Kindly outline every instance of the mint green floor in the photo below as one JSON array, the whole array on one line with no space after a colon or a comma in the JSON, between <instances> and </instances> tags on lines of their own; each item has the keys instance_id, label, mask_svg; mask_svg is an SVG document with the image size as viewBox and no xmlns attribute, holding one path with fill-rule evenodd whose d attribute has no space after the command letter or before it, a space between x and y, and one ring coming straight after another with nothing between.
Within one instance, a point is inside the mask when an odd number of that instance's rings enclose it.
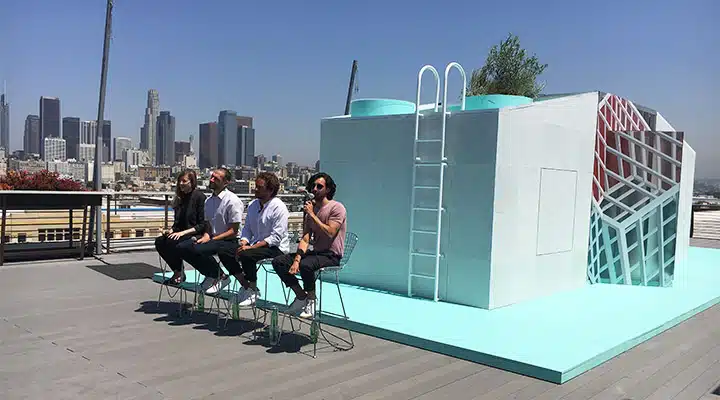
<instances>
[{"instance_id":1,"label":"mint green floor","mask_svg":"<svg viewBox=\"0 0 720 400\"><path fill-rule=\"evenodd\" d=\"M688 285L685 289L596 284L580 289L490 311L452 304L416 299L341 284L346 308L352 321L348 322L327 318L325 322L335 325L348 324L353 330L557 383L563 383L700 312L720 302L720 250L692 247L688 255ZM325 282L323 286L326 292L323 302L323 309L335 312L340 310L336 287ZM275 275L269 275L267 300L284 304L280 283ZM261 269L259 286L263 288L265 275ZM188 271L188 281L194 281L194 271ZM153 280L163 279L158 273Z\"/></svg>"}]
</instances>

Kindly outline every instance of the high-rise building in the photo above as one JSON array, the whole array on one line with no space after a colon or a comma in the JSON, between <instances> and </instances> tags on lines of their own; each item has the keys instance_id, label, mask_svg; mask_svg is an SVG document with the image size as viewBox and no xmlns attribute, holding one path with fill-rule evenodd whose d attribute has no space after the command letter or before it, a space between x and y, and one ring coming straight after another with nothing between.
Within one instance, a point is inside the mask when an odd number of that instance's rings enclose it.
<instances>
[{"instance_id":1,"label":"high-rise building","mask_svg":"<svg viewBox=\"0 0 720 400\"><path fill-rule=\"evenodd\" d=\"M40 131L41 139L49 137L61 138L61 122L60 99L56 97L50 97L42 96L40 99Z\"/></svg>"},{"instance_id":2,"label":"high-rise building","mask_svg":"<svg viewBox=\"0 0 720 400\"><path fill-rule=\"evenodd\" d=\"M199 134L198 163L200 168L211 168L219 166L219 155L218 157L219 147L218 128L217 123L213 122L199 124Z\"/></svg>"},{"instance_id":3,"label":"high-rise building","mask_svg":"<svg viewBox=\"0 0 720 400\"><path fill-rule=\"evenodd\" d=\"M261 154L254 157L254 163L253 165L254 167L262 169L264 166L267 160L264 154Z\"/></svg>"},{"instance_id":4,"label":"high-rise building","mask_svg":"<svg viewBox=\"0 0 720 400\"><path fill-rule=\"evenodd\" d=\"M104 119L102 129L102 157L103 157L102 161L105 162L112 161L110 157L111 157L111 121Z\"/></svg>"},{"instance_id":5,"label":"high-rise building","mask_svg":"<svg viewBox=\"0 0 720 400\"><path fill-rule=\"evenodd\" d=\"M132 142L130 138L124 137L115 137L114 142L113 161L124 161L124 152L132 148Z\"/></svg>"},{"instance_id":6,"label":"high-rise building","mask_svg":"<svg viewBox=\"0 0 720 400\"><path fill-rule=\"evenodd\" d=\"M79 154L77 160L84 162L89 161L93 161L95 157L95 144L86 144L80 143L78 151Z\"/></svg>"},{"instance_id":7,"label":"high-rise building","mask_svg":"<svg viewBox=\"0 0 720 400\"><path fill-rule=\"evenodd\" d=\"M39 116L35 115L27 115L25 122L23 144L23 148L26 154L41 154L40 145L40 120Z\"/></svg>"},{"instance_id":8,"label":"high-rise building","mask_svg":"<svg viewBox=\"0 0 720 400\"><path fill-rule=\"evenodd\" d=\"M253 128L253 117L245 116L237 116L237 125L240 126L247 126L245 127Z\"/></svg>"},{"instance_id":9,"label":"high-rise building","mask_svg":"<svg viewBox=\"0 0 720 400\"><path fill-rule=\"evenodd\" d=\"M252 166L254 162L255 144L255 129L245 126L238 126L238 150L240 162L240 165L248 166Z\"/></svg>"},{"instance_id":10,"label":"high-rise building","mask_svg":"<svg viewBox=\"0 0 720 400\"><path fill-rule=\"evenodd\" d=\"M156 155L157 151L156 147L157 133L157 119L159 115L159 96L158 91L154 89L149 89L147 97L147 104L145 112L145 118L143 127L141 129L141 137L140 148L148 151L151 165L156 165Z\"/></svg>"},{"instance_id":11,"label":"high-rise building","mask_svg":"<svg viewBox=\"0 0 720 400\"><path fill-rule=\"evenodd\" d=\"M81 135L80 139L82 144L95 144L96 140L97 132L97 121L83 121L81 124Z\"/></svg>"},{"instance_id":12,"label":"high-rise building","mask_svg":"<svg viewBox=\"0 0 720 400\"><path fill-rule=\"evenodd\" d=\"M43 154L45 155L44 160L47 161L66 161L66 142L63 138L53 137L48 137L43 140L44 146Z\"/></svg>"},{"instance_id":13,"label":"high-rise building","mask_svg":"<svg viewBox=\"0 0 720 400\"><path fill-rule=\"evenodd\" d=\"M219 148L218 153L218 164L219 166L223 165L229 167L240 166L240 160L238 157L238 142L237 115L235 111L225 110L219 113L218 120L218 144Z\"/></svg>"},{"instance_id":14,"label":"high-rise building","mask_svg":"<svg viewBox=\"0 0 720 400\"><path fill-rule=\"evenodd\" d=\"M279 168L280 166L280 168L284 166L283 163L283 159L281 155L277 154L272 156L272 161L276 163Z\"/></svg>"},{"instance_id":15,"label":"high-rise building","mask_svg":"<svg viewBox=\"0 0 720 400\"><path fill-rule=\"evenodd\" d=\"M63 137L66 142L66 156L70 159L79 159L79 146L81 142L80 135L81 137L80 125L81 127L80 119L76 117L66 117L62 119L62 127Z\"/></svg>"},{"instance_id":16,"label":"high-rise building","mask_svg":"<svg viewBox=\"0 0 720 400\"><path fill-rule=\"evenodd\" d=\"M3 147L5 150L5 156L10 155L10 137L9 133L10 107L9 103L7 101L7 93L5 84L4 82L3 88L3 92L0 96L0 147Z\"/></svg>"},{"instance_id":17,"label":"high-rise building","mask_svg":"<svg viewBox=\"0 0 720 400\"><path fill-rule=\"evenodd\" d=\"M175 117L171 115L169 111L161 111L157 119L157 125L156 129L157 135L155 161L157 165L171 166L175 165Z\"/></svg>"},{"instance_id":18,"label":"high-rise building","mask_svg":"<svg viewBox=\"0 0 720 400\"><path fill-rule=\"evenodd\" d=\"M174 146L174 159L176 163L182 163L185 156L191 154L191 146L189 141L175 141Z\"/></svg>"},{"instance_id":19,"label":"high-rise building","mask_svg":"<svg viewBox=\"0 0 720 400\"><path fill-rule=\"evenodd\" d=\"M44 138L62 138L61 131L61 121L60 102L59 98L42 96L40 99L40 134L38 146L39 146L42 158L45 159L44 150Z\"/></svg>"}]
</instances>

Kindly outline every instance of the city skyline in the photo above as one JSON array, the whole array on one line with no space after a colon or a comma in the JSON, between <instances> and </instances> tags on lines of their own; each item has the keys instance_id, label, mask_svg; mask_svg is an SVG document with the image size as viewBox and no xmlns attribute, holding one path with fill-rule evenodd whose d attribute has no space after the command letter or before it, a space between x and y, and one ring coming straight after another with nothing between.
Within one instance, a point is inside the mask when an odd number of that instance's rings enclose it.
<instances>
[{"instance_id":1,"label":"city skyline","mask_svg":"<svg viewBox=\"0 0 720 400\"><path fill-rule=\"evenodd\" d=\"M714 95L720 88L714 73L720 56L708 51L720 38L711 16L719 13L720 4L709 0L659 4L652 7L611 0L602 7L623 9L619 14L590 13L579 3L561 0L552 7L536 2L516 2L511 19L506 5L462 1L453 5L468 12L412 7L414 1L383 4L382 13L371 7L286 4L279 8L266 4L242 4L221 0L211 3L188 3L178 8L163 1L148 3L120 2L114 10L105 120L112 120L114 134L138 141L148 87L161 92L162 108L176 116L178 140L198 132L199 123L215 120L219 110L230 109L255 118L257 154L279 153L306 166L318 158L320 118L342 114L352 59L359 60L359 97L414 100L417 70L424 64L443 65L457 60L469 73L483 64L488 50L512 32L520 37L522 46L550 65L539 80L547 82L546 93L579 92L597 90L614 93L651 108L666 111L667 119L679 130L686 131L698 151L698 177L718 176L720 149L715 144ZM62 115L96 120L105 2L57 2L7 0L0 16L0 34L14 39L0 42L0 79L7 80L11 107L10 148L20 148L25 117L35 113L38 96L58 96L63 100ZM248 34L266 26L268 20L280 24L281 28L258 35ZM433 38L427 22L434 20L446 39ZM254 15L241 29L236 29L236 15ZM409 42L409 37L428 37L420 47ZM457 77L452 75L451 91L460 86ZM172 23L157 23L157 15L162 15ZM67 24L67 20L83 20L82 24ZM27 13L28 6L37 12Z\"/></svg>"},{"instance_id":2,"label":"city skyline","mask_svg":"<svg viewBox=\"0 0 720 400\"><path fill-rule=\"evenodd\" d=\"M114 135L108 126L113 122L105 118L102 135L102 149L104 161L116 161L117 156L114 145L117 139L129 139L131 144L130 149L147 150L152 165L158 164L157 159L164 161L174 153L174 143L189 143L202 132L202 126L211 123L217 124L217 121L207 121L198 123L198 130L190 133L185 137L178 137L175 128L175 116L168 110L164 110L159 104L159 92L155 89L148 89L145 123L141 126L137 137ZM24 116L22 136L20 146L10 148L8 154L18 150L33 152L34 148L28 141L28 133L32 142L39 141L37 153L43 158L44 147L43 143L44 137L58 137L68 141L66 151L67 158L79 158L79 144L94 144L96 137L96 120L64 115L62 111L62 99L58 96L40 96L40 105L37 113ZM253 117L239 115L231 110L221 110L218 118L225 112L232 112L236 121L238 141L232 144L237 146L239 165L252 165L254 157L263 154L255 151L255 131L253 127ZM161 123L165 126L171 125L170 142L165 144L166 148L161 150L156 147L159 133L163 138L166 133L157 130ZM49 134L43 133L43 119L40 115L48 113L43 110L48 104L52 104L52 109ZM38 133L34 134L27 123L30 118L38 118ZM318 160L306 163L301 165L312 166ZM154 114L154 123L147 123ZM195 154L199 154L199 148L194 148ZM267 153L272 157L280 153ZM70 136L66 136L66 130L70 131ZM57 121L58 129L53 129ZM78 143L68 143L72 140ZM167 116L171 120L164 120ZM162 152L165 156L159 157Z\"/></svg>"}]
</instances>

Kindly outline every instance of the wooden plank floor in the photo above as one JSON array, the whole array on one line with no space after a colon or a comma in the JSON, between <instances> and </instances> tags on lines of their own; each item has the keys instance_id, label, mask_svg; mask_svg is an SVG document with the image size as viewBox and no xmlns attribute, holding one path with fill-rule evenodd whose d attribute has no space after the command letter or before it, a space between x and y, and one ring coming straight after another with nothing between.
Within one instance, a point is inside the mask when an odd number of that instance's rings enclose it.
<instances>
[{"instance_id":1,"label":"wooden plank floor","mask_svg":"<svg viewBox=\"0 0 720 400\"><path fill-rule=\"evenodd\" d=\"M7 264L0 268L0 399L11 399L303 399L693 399L720 400L710 392L720 384L720 305L708 310L561 386L363 335L356 335L356 348L349 352L320 352L316 361L298 352L292 339L276 351L240 335L249 325L232 321L226 332L216 330L214 316L199 315L183 320L170 316L168 304L155 308L159 286L147 280L117 281L85 267L101 263L89 259ZM156 262L156 254L145 252L105 256L107 263Z\"/></svg>"}]
</instances>

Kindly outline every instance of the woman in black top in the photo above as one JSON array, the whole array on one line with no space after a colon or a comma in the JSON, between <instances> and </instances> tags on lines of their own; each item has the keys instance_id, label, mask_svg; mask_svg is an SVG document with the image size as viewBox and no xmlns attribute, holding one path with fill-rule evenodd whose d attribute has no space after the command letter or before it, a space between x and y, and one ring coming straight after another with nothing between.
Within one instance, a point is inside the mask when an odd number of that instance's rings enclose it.
<instances>
[{"instance_id":1,"label":"woman in black top","mask_svg":"<svg viewBox=\"0 0 720 400\"><path fill-rule=\"evenodd\" d=\"M166 283L177 284L184 282L186 278L183 267L182 260L179 256L176 248L181 242L196 239L205 232L204 206L206 197L201 191L197 190L197 179L195 171L187 169L178 176L176 184L176 194L172 204L174 211L174 222L170 231L164 233L155 240L155 247L160 255L174 272L173 276L165 281Z\"/></svg>"}]
</instances>

